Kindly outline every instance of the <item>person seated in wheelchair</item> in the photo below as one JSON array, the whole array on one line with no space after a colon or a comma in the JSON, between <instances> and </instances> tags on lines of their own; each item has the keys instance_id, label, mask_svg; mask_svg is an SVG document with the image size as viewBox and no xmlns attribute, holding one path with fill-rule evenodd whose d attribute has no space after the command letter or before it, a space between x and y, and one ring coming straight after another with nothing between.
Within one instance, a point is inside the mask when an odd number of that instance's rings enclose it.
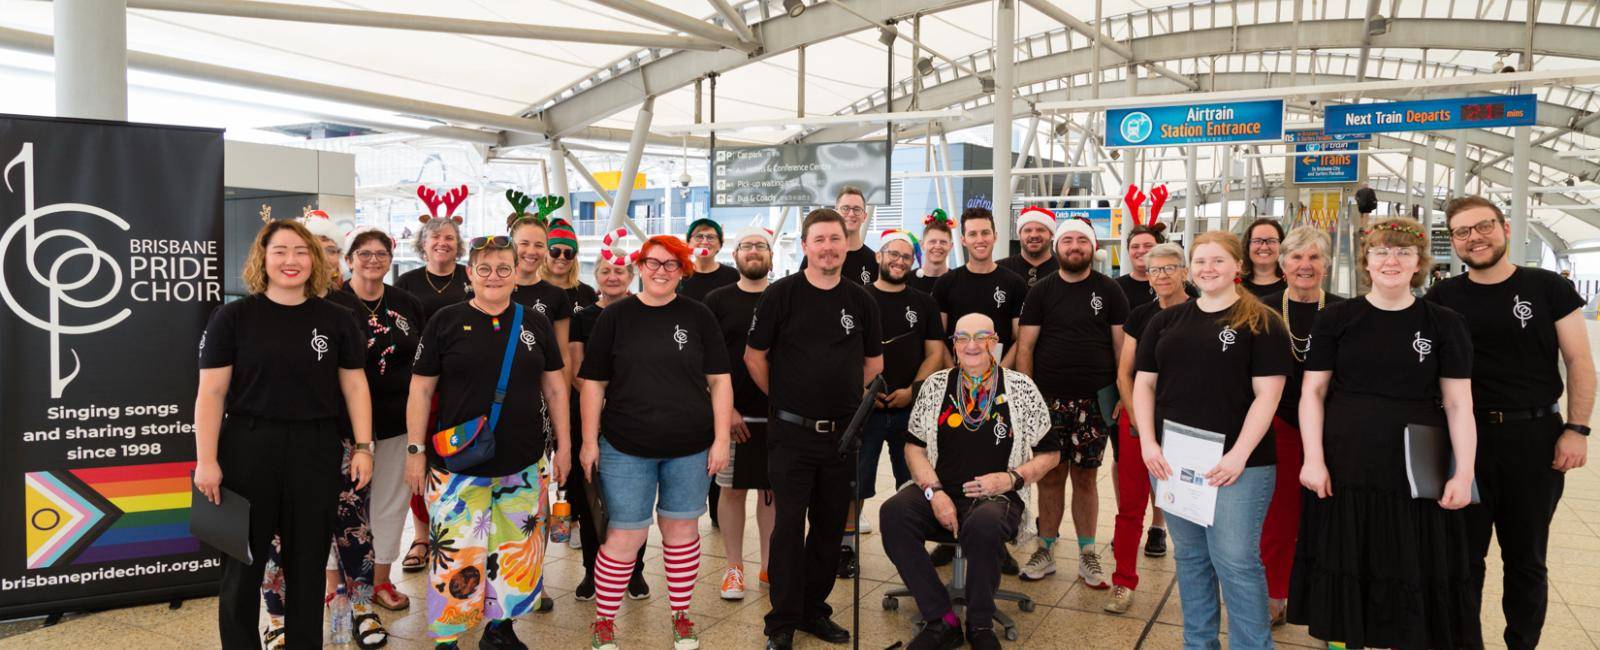
<instances>
[{"instance_id":1,"label":"person seated in wheelchair","mask_svg":"<svg viewBox=\"0 0 1600 650\"><path fill-rule=\"evenodd\" d=\"M1000 367L994 349L998 341L993 321L983 314L969 314L956 321L952 338L958 366L931 374L918 390L910 417L906 460L914 480L881 506L880 521L884 548L919 607L925 625L907 650L939 650L957 648L968 642L976 649L1001 647L992 627L995 610L994 595L1000 583L1000 555L1004 544L1018 536L1019 527L1031 528L1035 519L1030 487L1060 461L1061 440L1051 432L1048 408L1033 381L1021 373ZM967 562L966 604L968 619L965 634L945 586L941 583L924 545L929 540L959 543Z\"/></svg>"}]
</instances>

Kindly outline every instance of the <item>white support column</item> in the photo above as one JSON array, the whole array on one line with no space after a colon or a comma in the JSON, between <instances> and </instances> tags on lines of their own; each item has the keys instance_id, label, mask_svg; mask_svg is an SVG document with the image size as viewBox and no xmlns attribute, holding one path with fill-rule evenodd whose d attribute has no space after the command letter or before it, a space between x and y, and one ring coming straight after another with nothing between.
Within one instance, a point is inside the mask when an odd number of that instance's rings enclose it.
<instances>
[{"instance_id":1,"label":"white support column","mask_svg":"<svg viewBox=\"0 0 1600 650\"><path fill-rule=\"evenodd\" d=\"M1122 151L1123 174L1124 184L1137 184L1137 161L1140 149L1126 149ZM1137 66L1131 64L1126 67L1126 81L1129 96L1137 96L1138 91L1139 71ZM1125 236L1137 215L1133 214L1124 205L1125 213L1118 238L1118 244ZM1131 255L1125 246L1119 246L1120 252L1119 267L1125 271L1131 268ZM1123 193L1124 188L1117 188L1118 191L1108 193L1114 195Z\"/></svg>"},{"instance_id":2,"label":"white support column","mask_svg":"<svg viewBox=\"0 0 1600 650\"><path fill-rule=\"evenodd\" d=\"M653 116L654 97L647 97L637 112L635 125L621 172L612 209L610 228L617 228L628 216L628 210L634 183ZM648 235L640 229L637 233L641 239Z\"/></svg>"},{"instance_id":3,"label":"white support column","mask_svg":"<svg viewBox=\"0 0 1600 650\"><path fill-rule=\"evenodd\" d=\"M1232 221L1229 209L1229 203L1231 195L1230 189L1232 178L1232 153L1230 145L1224 144L1218 146L1221 171L1220 175L1221 183L1219 202L1219 228L1225 230L1231 230Z\"/></svg>"},{"instance_id":4,"label":"white support column","mask_svg":"<svg viewBox=\"0 0 1600 650\"><path fill-rule=\"evenodd\" d=\"M1430 233L1433 225L1435 190L1435 166L1432 161L1437 145L1437 140L1434 136L1430 135L1425 138L1425 155L1423 161L1424 167L1423 198L1419 221L1423 224L1424 230Z\"/></svg>"},{"instance_id":5,"label":"white support column","mask_svg":"<svg viewBox=\"0 0 1600 650\"><path fill-rule=\"evenodd\" d=\"M552 142L548 155L548 168L552 177L554 193L563 199L565 203L561 209L557 212L557 216L571 222L570 186L568 181L564 149L559 142Z\"/></svg>"},{"instance_id":6,"label":"white support column","mask_svg":"<svg viewBox=\"0 0 1600 650\"><path fill-rule=\"evenodd\" d=\"M127 77L128 63L126 19L126 0L57 0L53 6L54 28L55 95L56 113L58 117L127 121Z\"/></svg>"},{"instance_id":7,"label":"white support column","mask_svg":"<svg viewBox=\"0 0 1600 650\"><path fill-rule=\"evenodd\" d=\"M1012 216L1011 211L1011 168L1012 164L1011 151L1013 115L1013 64L1015 57L1015 0L994 0L995 33L993 42L995 51L995 75L992 167L994 172L992 205L995 221L996 242L994 248L996 257L1006 257L1010 248Z\"/></svg>"},{"instance_id":8,"label":"white support column","mask_svg":"<svg viewBox=\"0 0 1600 650\"><path fill-rule=\"evenodd\" d=\"M1027 132L1026 132L1020 149L1017 153L1014 169L1027 167L1028 159L1036 141L1039 119L1037 114L1029 119ZM1017 191L1017 187L1021 180L1021 177L1014 177L1011 184L1013 195Z\"/></svg>"},{"instance_id":9,"label":"white support column","mask_svg":"<svg viewBox=\"0 0 1600 650\"><path fill-rule=\"evenodd\" d=\"M1531 144L1531 127L1515 127L1515 136L1513 153L1512 194L1510 233L1511 237L1509 254L1513 262L1520 265L1530 263L1527 242L1528 235ZM1537 258L1531 262L1537 264Z\"/></svg>"},{"instance_id":10,"label":"white support column","mask_svg":"<svg viewBox=\"0 0 1600 650\"><path fill-rule=\"evenodd\" d=\"M1186 178L1185 207L1185 218L1183 234L1184 247L1191 247L1197 232L1198 222L1201 218L1199 211L1200 204L1199 197L1199 185L1197 181L1198 147L1194 145L1186 146L1185 172Z\"/></svg>"},{"instance_id":11,"label":"white support column","mask_svg":"<svg viewBox=\"0 0 1600 650\"><path fill-rule=\"evenodd\" d=\"M1453 184L1452 198L1458 198L1466 195L1466 189L1469 172L1467 161L1468 136L1469 130L1462 129L1455 132L1454 171L1452 179ZM1448 261L1451 276L1457 272L1459 261L1452 244Z\"/></svg>"}]
</instances>

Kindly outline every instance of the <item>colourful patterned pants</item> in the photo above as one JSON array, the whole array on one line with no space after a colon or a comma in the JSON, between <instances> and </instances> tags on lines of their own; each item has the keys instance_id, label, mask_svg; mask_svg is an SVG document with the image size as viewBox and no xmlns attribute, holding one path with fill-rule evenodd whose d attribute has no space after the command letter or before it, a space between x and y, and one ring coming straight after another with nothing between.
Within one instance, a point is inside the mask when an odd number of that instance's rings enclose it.
<instances>
[{"instance_id":1,"label":"colourful patterned pants","mask_svg":"<svg viewBox=\"0 0 1600 650\"><path fill-rule=\"evenodd\" d=\"M426 493L430 519L430 589L426 592L431 637L436 641L449 641L485 620L508 620L530 612L540 600L547 519L539 506L546 501L547 484L540 463L505 477L474 477L431 468Z\"/></svg>"}]
</instances>

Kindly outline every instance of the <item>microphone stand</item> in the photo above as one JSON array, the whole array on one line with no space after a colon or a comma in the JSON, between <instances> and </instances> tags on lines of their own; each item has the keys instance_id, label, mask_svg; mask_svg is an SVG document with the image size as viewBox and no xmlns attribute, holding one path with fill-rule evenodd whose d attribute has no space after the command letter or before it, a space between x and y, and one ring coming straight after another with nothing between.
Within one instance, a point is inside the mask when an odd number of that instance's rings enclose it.
<instances>
[{"instance_id":1,"label":"microphone stand","mask_svg":"<svg viewBox=\"0 0 1600 650\"><path fill-rule=\"evenodd\" d=\"M886 382L881 373L870 382L859 406L841 437L838 453L841 459L850 459L850 498L852 503L856 500L859 493L858 478L859 458L861 443L860 433L867 419L875 409L877 395L886 389ZM860 650L860 556L860 534L861 508L855 508L854 521L856 548L857 568L852 578L853 619L851 632L852 646L854 650Z\"/></svg>"}]
</instances>

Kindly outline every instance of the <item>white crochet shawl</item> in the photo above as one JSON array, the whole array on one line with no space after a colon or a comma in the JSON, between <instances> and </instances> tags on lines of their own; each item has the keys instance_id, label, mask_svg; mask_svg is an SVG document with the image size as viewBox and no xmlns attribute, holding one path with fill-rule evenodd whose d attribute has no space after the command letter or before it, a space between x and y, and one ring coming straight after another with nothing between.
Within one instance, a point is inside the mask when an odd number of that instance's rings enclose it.
<instances>
[{"instance_id":1,"label":"white crochet shawl","mask_svg":"<svg viewBox=\"0 0 1600 650\"><path fill-rule=\"evenodd\" d=\"M1003 369L1005 405L1009 408L1014 437L1007 469L1015 469L1033 458L1033 449L1052 428L1047 405L1033 381L1026 375L1010 369ZM930 462L936 467L938 460L938 419L948 387L948 382L955 369L941 369L925 379L912 408L908 427L911 435L926 444L926 451ZM1036 534L1036 507L1032 486L1025 486L1018 491L1024 507L1017 543L1029 542Z\"/></svg>"}]
</instances>

